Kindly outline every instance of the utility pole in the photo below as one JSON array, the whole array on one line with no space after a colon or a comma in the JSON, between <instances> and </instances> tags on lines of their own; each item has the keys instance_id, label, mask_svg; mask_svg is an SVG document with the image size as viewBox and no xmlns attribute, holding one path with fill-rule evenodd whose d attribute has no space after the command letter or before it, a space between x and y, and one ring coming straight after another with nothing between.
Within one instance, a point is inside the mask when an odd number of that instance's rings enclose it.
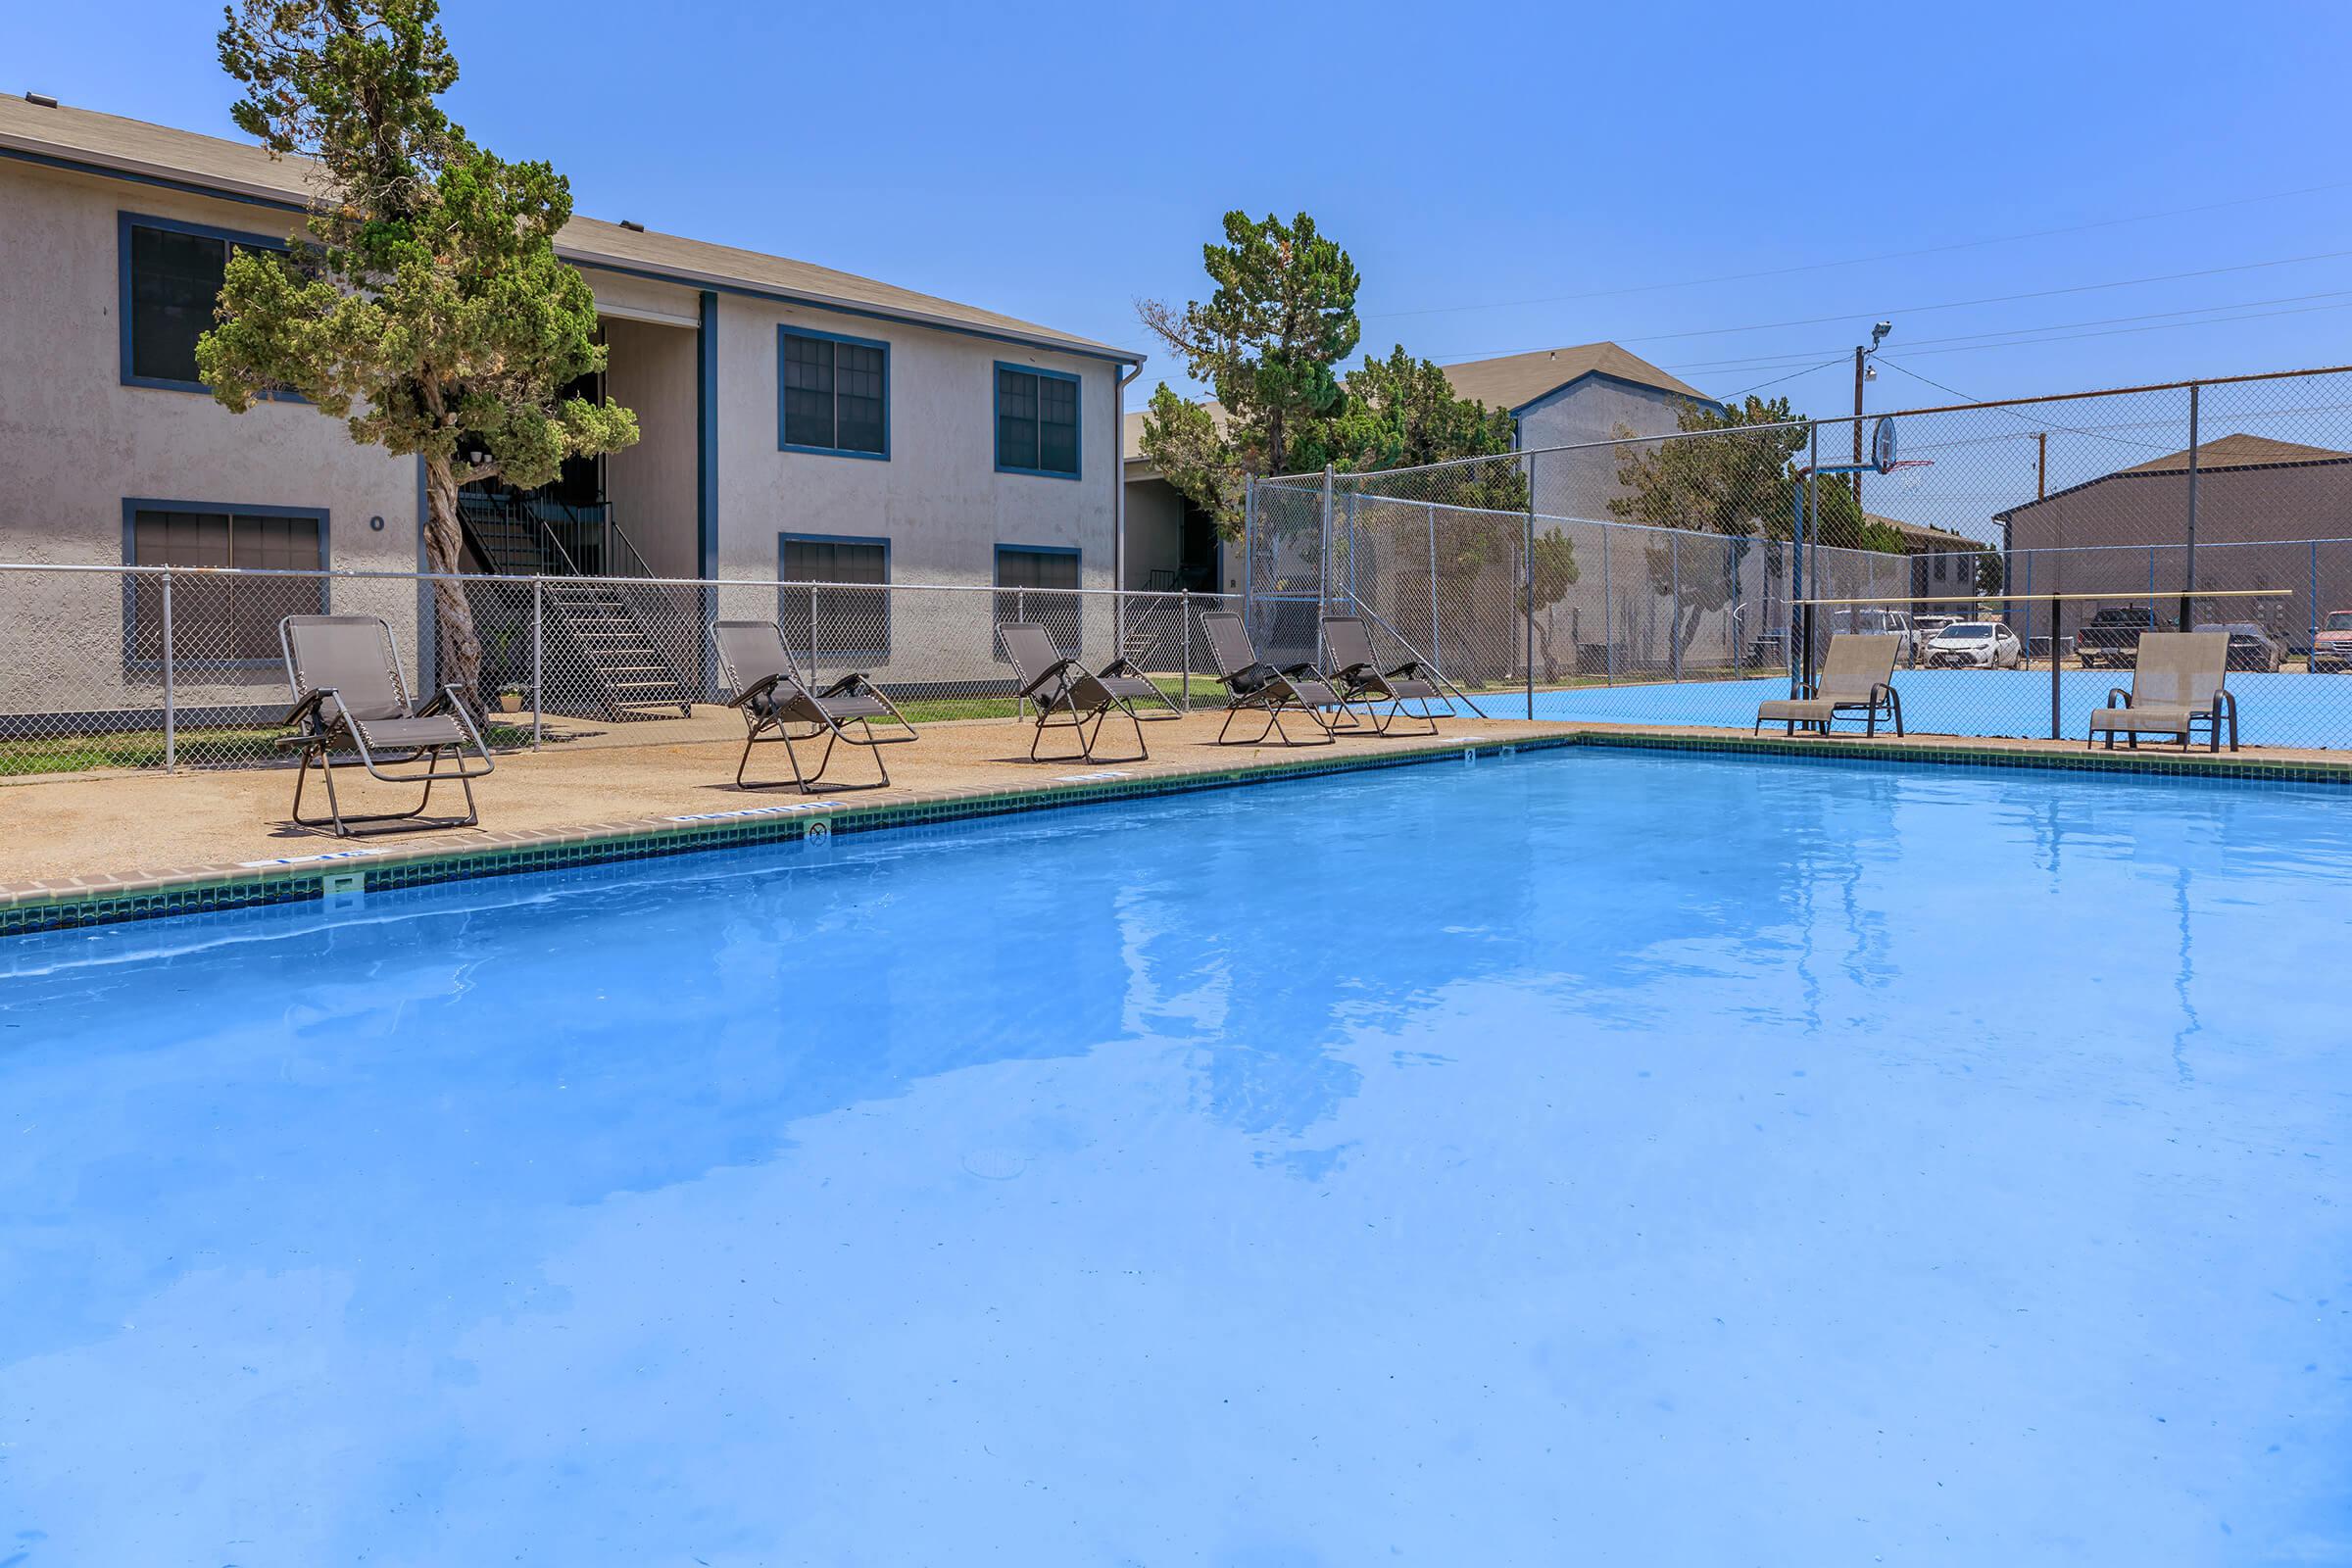
<instances>
[{"instance_id":1,"label":"utility pole","mask_svg":"<svg viewBox=\"0 0 2352 1568\"><path fill-rule=\"evenodd\" d=\"M1874 325L1870 344L1856 346L1854 353L1853 416L1851 435L1853 469L1849 480L1858 514L1862 500L1863 421L1865 407L1865 382L1876 378L1875 368L1868 363L1893 328L1889 321L1879 321Z\"/></svg>"}]
</instances>

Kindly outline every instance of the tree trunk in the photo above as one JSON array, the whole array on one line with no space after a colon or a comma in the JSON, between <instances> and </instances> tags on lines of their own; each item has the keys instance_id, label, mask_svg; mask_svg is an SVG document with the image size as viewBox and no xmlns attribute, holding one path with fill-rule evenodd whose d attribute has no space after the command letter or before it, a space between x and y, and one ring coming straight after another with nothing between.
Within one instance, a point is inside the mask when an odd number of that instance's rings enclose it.
<instances>
[{"instance_id":1,"label":"tree trunk","mask_svg":"<svg viewBox=\"0 0 2352 1568\"><path fill-rule=\"evenodd\" d=\"M438 683L455 687L477 715L485 710L480 692L482 650L471 607L463 583L450 579L463 568L463 534L459 518L458 482L449 460L429 456L424 460L428 508L424 539L428 569L438 574L432 583L437 632Z\"/></svg>"}]
</instances>

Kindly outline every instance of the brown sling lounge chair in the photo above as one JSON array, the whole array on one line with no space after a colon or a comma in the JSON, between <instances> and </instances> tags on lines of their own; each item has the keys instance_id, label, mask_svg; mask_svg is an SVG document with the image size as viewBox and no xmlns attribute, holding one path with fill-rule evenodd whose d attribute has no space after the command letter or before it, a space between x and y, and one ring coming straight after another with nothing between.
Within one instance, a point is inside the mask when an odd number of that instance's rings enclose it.
<instances>
[{"instance_id":1,"label":"brown sling lounge chair","mask_svg":"<svg viewBox=\"0 0 2352 1568\"><path fill-rule=\"evenodd\" d=\"M1226 713L1216 744L1257 745L1270 734L1279 735L1284 745L1322 745L1335 743L1335 722L1323 715L1327 709L1346 714L1347 702L1311 663L1299 663L1281 671L1259 660L1241 616L1230 612L1206 612L1201 617L1222 681L1229 693ZM1263 712L1267 722L1258 735L1242 740L1226 739L1235 716L1246 711ZM1320 732L1320 739L1294 742L1281 723L1285 710L1304 714Z\"/></svg>"},{"instance_id":2,"label":"brown sling lounge chair","mask_svg":"<svg viewBox=\"0 0 2352 1568\"><path fill-rule=\"evenodd\" d=\"M1041 759L1038 752L1048 728L1074 729L1082 746L1078 758L1089 761L1149 760L1141 726L1144 719L1133 705L1140 699L1167 705L1165 695L1130 662L1122 658L1099 672L1090 672L1078 661L1061 657L1045 625L1016 621L997 627L1003 646L1014 668L1019 697L1033 705L1036 717L1030 760L1069 760L1073 759ZM1113 711L1127 716L1134 728L1138 752L1134 757L1097 758L1095 748L1104 722ZM1168 711L1154 716L1154 721L1182 716L1168 704Z\"/></svg>"},{"instance_id":3,"label":"brown sling lounge chair","mask_svg":"<svg viewBox=\"0 0 2352 1568\"><path fill-rule=\"evenodd\" d=\"M2194 727L2202 722L2208 732L2208 750L2219 752L2224 722L2228 726L2230 750L2239 750L2237 705L2225 688L2230 637L2228 632L2147 632L2140 634L2131 689L2110 689L2109 706L2091 712L2086 743L2095 746L2102 733L2112 751L2117 733L2125 734L2134 750L2142 733L2175 736L2184 750L2193 744Z\"/></svg>"},{"instance_id":4,"label":"brown sling lounge chair","mask_svg":"<svg viewBox=\"0 0 2352 1568\"><path fill-rule=\"evenodd\" d=\"M782 740L799 789L807 795L831 790L883 788L891 783L879 748L917 740L917 733L887 695L863 673L847 674L820 692L811 692L799 680L776 624L764 621L717 621L711 632L723 678L735 695L726 704L743 711L748 735L735 779L739 788L780 787L749 784L743 777L756 743ZM861 786L823 780L835 745L843 743L872 750L880 778ZM799 761L796 743L814 739L822 734L826 744L815 768L805 772ZM884 717L905 732L875 735L871 723Z\"/></svg>"},{"instance_id":5,"label":"brown sling lounge chair","mask_svg":"<svg viewBox=\"0 0 2352 1568\"><path fill-rule=\"evenodd\" d=\"M1890 681L1904 639L1898 635L1834 633L1813 688L1791 698L1768 700L1760 705L1751 734L1769 721L1784 721L1790 736L1801 726L1814 727L1826 737L1838 713L1863 713L1866 736L1874 736L1882 714L1889 716L1898 737L1904 733L1900 700Z\"/></svg>"},{"instance_id":6,"label":"brown sling lounge chair","mask_svg":"<svg viewBox=\"0 0 2352 1568\"><path fill-rule=\"evenodd\" d=\"M292 819L301 827L330 827L338 837L353 837L356 824L380 832L472 826L479 820L469 782L493 771L493 762L459 688L447 685L420 710L412 701L389 625L378 616L304 615L282 618L279 636L296 704L283 722L301 730L278 744L301 752ZM369 775L388 783L424 785L419 805L412 811L347 815L340 811L334 780L335 753L355 754ZM459 782L467 804L465 817L424 817L434 783ZM328 816L306 818L300 813L303 788L314 761L322 773L330 808Z\"/></svg>"},{"instance_id":7,"label":"brown sling lounge chair","mask_svg":"<svg viewBox=\"0 0 2352 1568\"><path fill-rule=\"evenodd\" d=\"M1444 702L1443 694L1430 669L1415 658L1384 671L1378 663L1367 627L1359 616L1330 616L1322 621L1331 680L1348 703L1361 704L1377 734L1388 735L1398 720L1409 716L1426 724L1427 729L1402 732L1412 734L1438 734L1438 715L1429 705ZM1373 705L1384 702L1390 705L1386 714L1376 712ZM1406 702L1419 702L1421 711L1408 713Z\"/></svg>"}]
</instances>

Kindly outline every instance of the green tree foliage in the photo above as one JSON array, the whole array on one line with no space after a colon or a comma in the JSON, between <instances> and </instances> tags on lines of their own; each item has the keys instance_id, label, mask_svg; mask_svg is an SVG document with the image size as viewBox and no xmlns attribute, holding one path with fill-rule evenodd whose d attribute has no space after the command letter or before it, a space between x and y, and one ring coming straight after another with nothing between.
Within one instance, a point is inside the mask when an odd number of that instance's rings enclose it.
<instances>
[{"instance_id":1,"label":"green tree foliage","mask_svg":"<svg viewBox=\"0 0 2352 1568\"><path fill-rule=\"evenodd\" d=\"M1442 368L1397 346L1386 360L1367 359L1345 376L1341 404L1311 432L1322 462L1356 472L1420 466L1472 456L1510 452L1516 425L1509 413L1458 397ZM1517 473L1517 465L1494 466Z\"/></svg>"},{"instance_id":2,"label":"green tree foliage","mask_svg":"<svg viewBox=\"0 0 2352 1568\"><path fill-rule=\"evenodd\" d=\"M1975 558L1975 590L1980 595L1997 595L2004 590L2004 558L1997 552L1988 549L1981 552Z\"/></svg>"},{"instance_id":3,"label":"green tree foliage","mask_svg":"<svg viewBox=\"0 0 2352 1568\"><path fill-rule=\"evenodd\" d=\"M460 567L459 486L494 476L524 489L549 481L565 458L617 450L638 438L632 413L564 393L569 383L604 367L594 301L584 277L555 255L554 240L572 213L568 183L544 162L509 163L475 146L436 103L459 76L432 0L239 0L217 39L221 66L245 88L233 118L274 155L306 155L319 166L304 242L285 252L241 251L229 261L216 326L198 342L198 365L220 403L241 412L272 388L289 387L346 425L354 440L423 460L427 489L426 557L436 572ZM462 585L435 583L442 679L478 698L482 651Z\"/></svg>"},{"instance_id":4,"label":"green tree foliage","mask_svg":"<svg viewBox=\"0 0 2352 1568\"><path fill-rule=\"evenodd\" d=\"M1215 411L1188 403L1162 382L1147 406L1141 451L1179 492L1210 514L1227 537L1240 535L1248 484L1251 476L1321 468L1366 471L1510 451L1514 424L1507 414L1456 398L1442 368L1397 347L1384 360L1370 358L1343 375L1339 368L1360 338L1354 304L1359 276L1349 257L1302 213L1287 223L1272 216L1254 221L1239 211L1224 216L1224 242L1203 247L1204 268L1215 287L1208 302L1193 301L1181 311L1152 300L1138 305L1143 320L1182 360L1190 376L1213 389ZM1474 494L1445 498L1455 504L1525 508L1525 482L1516 466L1504 464L1469 477L1484 487Z\"/></svg>"},{"instance_id":5,"label":"green tree foliage","mask_svg":"<svg viewBox=\"0 0 2352 1568\"><path fill-rule=\"evenodd\" d=\"M1190 377L1210 387L1227 419L1226 438L1246 472L1282 472L1297 462L1292 447L1298 428L1331 414L1343 396L1336 368L1356 346L1361 331L1354 308L1359 275L1346 252L1319 232L1310 215L1299 213L1288 223L1271 215L1255 221L1237 209L1223 217L1224 242L1203 245L1203 267L1214 286L1208 301L1190 301L1180 312L1158 300L1138 302L1142 319L1182 361ZM1146 419L1145 452L1157 466L1153 419Z\"/></svg>"},{"instance_id":6,"label":"green tree foliage","mask_svg":"<svg viewBox=\"0 0 2352 1568\"><path fill-rule=\"evenodd\" d=\"M1562 601L1582 577L1573 543L1556 527L1535 537L1531 561L1532 566L1529 610L1538 617L1534 623L1547 680L1556 679L1560 670L1555 655L1551 617L1544 612Z\"/></svg>"},{"instance_id":7,"label":"green tree foliage","mask_svg":"<svg viewBox=\"0 0 2352 1568\"><path fill-rule=\"evenodd\" d=\"M1679 430L1699 437L1626 445L1619 458L1618 477L1623 493L1608 503L1613 516L1651 526L1720 534L1733 538L1729 562L1693 563L1688 545L1662 539L1646 548L1646 564L1653 592L1677 596L1683 619L1676 634L1687 651L1708 614L1724 610L1733 595L1739 567L1754 538L1788 541L1793 537L1801 463L1808 447L1808 431L1794 419L1787 399L1762 400L1752 395L1741 404L1724 408L1686 402L1677 413ZM1907 549L1904 537L1891 524L1864 514L1852 486L1834 475L1809 486L1818 513L1812 537L1819 545L1900 555ZM1778 554L1769 559L1776 575L1781 568Z\"/></svg>"}]
</instances>

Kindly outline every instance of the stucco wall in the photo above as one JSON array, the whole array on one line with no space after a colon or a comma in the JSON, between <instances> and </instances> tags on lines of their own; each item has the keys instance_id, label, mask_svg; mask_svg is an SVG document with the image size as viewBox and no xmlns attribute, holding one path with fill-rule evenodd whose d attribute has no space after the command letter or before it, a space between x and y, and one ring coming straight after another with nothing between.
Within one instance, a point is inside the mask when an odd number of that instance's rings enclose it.
<instances>
[{"instance_id":1,"label":"stucco wall","mask_svg":"<svg viewBox=\"0 0 2352 1568\"><path fill-rule=\"evenodd\" d=\"M1183 529L1185 506L1182 496L1163 479L1157 477L1133 481L1126 486L1127 535L1124 587L1144 589L1154 571L1176 571L1182 564Z\"/></svg>"},{"instance_id":2,"label":"stucco wall","mask_svg":"<svg viewBox=\"0 0 2352 1568\"><path fill-rule=\"evenodd\" d=\"M1640 436L1664 435L1678 430L1677 400L1665 392L1592 375L1571 384L1529 407L1519 416L1518 448L1524 452L1588 443L1615 441L1629 434ZM1620 452L1600 447L1584 451L1549 453L1536 461L1534 478L1538 509L1547 514L1610 521L1609 501L1625 493L1617 478Z\"/></svg>"},{"instance_id":3,"label":"stucco wall","mask_svg":"<svg viewBox=\"0 0 2352 1568\"><path fill-rule=\"evenodd\" d=\"M1112 588L1118 468L1113 366L961 335L722 294L717 326L718 572L772 580L782 531L890 537L893 581L993 585L998 543L1078 549L1086 586ZM235 416L202 393L122 385L118 215L126 212L276 238L296 227L295 214L0 162L0 562L121 564L124 497L323 512L330 567L414 570L417 560L419 490L416 463L355 445L343 427L303 403L271 402ZM693 320L700 299L692 289L598 274L590 278L612 315L612 396L637 410L646 439L608 465L616 514L657 570L691 575L697 566L698 334L642 318ZM0 576L0 711L82 711L153 706L159 683L124 660L120 583ZM778 450L778 324L891 343L888 462ZM1081 475L1075 480L996 472L994 367L1000 361L1076 374L1081 380ZM897 616L895 669L994 674L989 594L976 592ZM256 705L284 697L282 674L257 669L180 673L183 707ZM330 606L387 613L413 662L416 623L415 585L367 589L336 583ZM1085 652L1110 657L1108 600L1088 605Z\"/></svg>"},{"instance_id":4,"label":"stucco wall","mask_svg":"<svg viewBox=\"0 0 2352 1568\"><path fill-rule=\"evenodd\" d=\"M2277 598L2201 601L2191 609L2192 619L2258 620L2299 647L2306 642L2314 616L2352 606L2352 545L2305 546L2286 542L2352 538L2352 462L2203 471L2197 484L2197 582L2204 589L2279 590ZM2034 557L2030 577L2023 553L2012 557L2012 591L2140 594L2152 590L2157 613L2168 625L2179 617L2179 591L2186 579L2187 475L2175 473L2112 477L2014 512L2009 542L2013 552L2058 551ZM2099 607L2077 603L2061 610L2062 627L2070 632Z\"/></svg>"},{"instance_id":5,"label":"stucco wall","mask_svg":"<svg viewBox=\"0 0 2352 1568\"><path fill-rule=\"evenodd\" d=\"M325 512L330 565L413 570L416 562L418 488L416 463L355 445L342 425L299 402L270 402L236 416L201 393L122 384L118 214L130 213L270 236L284 235L297 220L281 212L0 161L0 561L117 564L123 560L122 502L129 497L233 507L263 505ZM148 703L153 685L123 667L119 585L0 575L0 710L75 711ZM223 672L211 689L182 691L189 706L282 700L281 671ZM403 600L403 636L414 634L414 589Z\"/></svg>"},{"instance_id":6,"label":"stucco wall","mask_svg":"<svg viewBox=\"0 0 2352 1568\"><path fill-rule=\"evenodd\" d=\"M615 519L657 575L692 577L698 574L697 393L698 332L678 327L607 317L603 324L609 350L608 397L636 413L640 441L607 459L607 491Z\"/></svg>"},{"instance_id":7,"label":"stucco wall","mask_svg":"<svg viewBox=\"0 0 2352 1568\"><path fill-rule=\"evenodd\" d=\"M718 302L719 576L775 578L780 533L890 538L893 582L993 585L998 544L1079 549L1084 587L1113 587L1114 494L1120 468L1113 412L1115 368L1102 362L1036 352L993 341L755 299L721 295ZM888 460L778 450L778 327L785 324L890 343ZM995 465L995 364L1001 362L1080 376L1080 478L998 473ZM930 678L930 670L995 669L986 594L906 603L893 627L891 671ZM1085 653L1099 662L1111 656L1109 602L1089 603Z\"/></svg>"}]
</instances>

